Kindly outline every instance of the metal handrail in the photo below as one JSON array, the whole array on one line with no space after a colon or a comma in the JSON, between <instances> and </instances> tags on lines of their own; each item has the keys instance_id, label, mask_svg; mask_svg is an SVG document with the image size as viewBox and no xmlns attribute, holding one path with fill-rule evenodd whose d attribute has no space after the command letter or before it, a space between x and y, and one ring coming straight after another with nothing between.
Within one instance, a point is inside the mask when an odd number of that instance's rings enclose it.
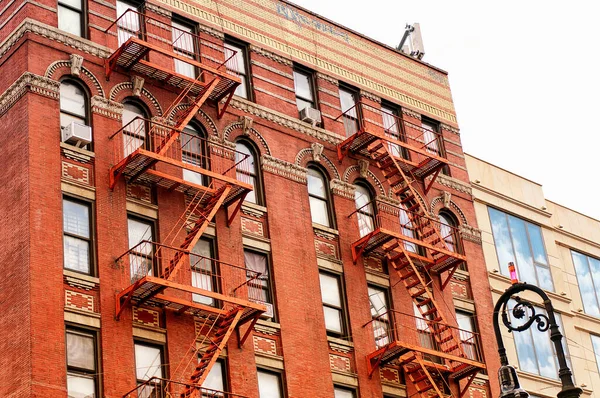
<instances>
[{"instance_id":1,"label":"metal handrail","mask_svg":"<svg viewBox=\"0 0 600 398\"><path fill-rule=\"evenodd\" d=\"M238 394L205 388L200 385L191 383L186 383L154 376L128 391L123 396L123 398L134 398L130 395L134 393L139 393L140 390L153 385L159 385L166 390L169 384L180 386L183 388L188 387L193 387L199 391L201 397L213 398L248 398L247 396L243 396ZM166 391L164 395L160 394L165 398L172 396Z\"/></svg>"}]
</instances>

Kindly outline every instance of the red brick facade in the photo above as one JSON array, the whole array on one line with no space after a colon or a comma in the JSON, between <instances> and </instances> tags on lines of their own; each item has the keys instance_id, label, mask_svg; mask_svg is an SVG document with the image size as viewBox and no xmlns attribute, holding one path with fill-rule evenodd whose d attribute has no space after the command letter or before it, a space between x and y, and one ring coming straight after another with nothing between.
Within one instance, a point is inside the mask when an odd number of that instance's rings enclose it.
<instances>
[{"instance_id":1,"label":"red brick facade","mask_svg":"<svg viewBox=\"0 0 600 398\"><path fill-rule=\"evenodd\" d=\"M115 317L115 294L128 286L127 270L117 268L114 260L128 250L127 212L156 219L158 241L167 236L187 207L183 194L119 181L113 190L109 189L109 168L114 165L112 134L121 128L121 101L134 95L130 76L117 73L105 80L104 60L116 47L115 39L102 32L116 17L115 0L87 0L88 42L57 30L57 0L13 1L0 6L0 179L4 187L0 191L0 254L5 270L0 282L0 395L7 397L67 397L65 324L81 324L99 331L100 396L118 398L136 386L133 330L146 330L164 337L168 377L185 380L187 376L176 366L187 356L198 330L194 318L155 308L126 309L118 321ZM233 264L244 264L243 247L268 252L271 263L277 322L259 322L247 343L240 350L235 333L227 346L227 390L249 397L258 398L257 367L277 369L282 372L286 397L334 397L334 384L354 388L357 397L410 396L416 391L397 368L383 367L369 378L365 356L376 349L371 328L363 326L371 320L367 284L375 280L390 287L393 309L412 314L411 300L394 271L387 275L377 260L360 258L354 265L349 247L360 238L355 219L348 216L356 209L352 184L362 175L356 159L349 157L338 163L336 146L345 137L344 125L334 118L341 113L337 82L345 79L320 70L315 72L316 98L324 118L322 129L297 120L292 62L303 62L263 48L245 36L237 37L248 44L253 102L234 97L224 117L218 120L215 107L206 104L194 118L215 141L230 143L242 136L254 143L260 155L264 207L245 206L228 227L226 211L219 211L214 220L218 260ZM475 319L481 336L490 381L484 376L476 379L464 396L481 397L499 394L495 379L498 363L491 325L492 302L457 125L439 120L452 177L440 176L424 199L433 215L443 208L456 216L464 242L468 272L460 271L439 297L450 315L458 301L480 317ZM93 212L94 277L83 278L63 270L62 193L91 201ZM60 142L58 82L69 75L87 87L94 140L92 152L80 151ZM324 323L319 281L319 267L342 274L349 336L341 341L328 338ZM310 163L322 165L330 180L335 230L314 227L311 219L305 167ZM147 79L140 97L154 117L163 117L177 93ZM389 196L389 187L380 171L371 163L365 178L381 196ZM149 2L146 12L170 25L170 10ZM405 120L420 124L421 114L435 120L435 116L401 104ZM379 108L381 98L360 86L363 101ZM224 40L214 25L199 34L213 40ZM83 57L83 68L77 69L72 54ZM458 385L450 383L452 396L458 397ZM244 118L252 118L251 127L244 129Z\"/></svg>"}]
</instances>

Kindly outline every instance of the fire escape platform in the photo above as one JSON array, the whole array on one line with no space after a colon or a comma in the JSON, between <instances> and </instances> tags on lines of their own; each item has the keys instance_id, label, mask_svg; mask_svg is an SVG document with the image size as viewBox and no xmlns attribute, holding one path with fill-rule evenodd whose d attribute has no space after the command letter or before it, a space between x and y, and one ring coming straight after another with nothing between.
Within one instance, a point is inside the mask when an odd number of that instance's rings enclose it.
<instances>
[{"instance_id":1,"label":"fire escape platform","mask_svg":"<svg viewBox=\"0 0 600 398\"><path fill-rule=\"evenodd\" d=\"M213 316L223 316L227 315L227 310L199 303L182 297L194 294L221 302L244 308L240 324L258 316L266 311L266 307L261 304L211 291L171 281L161 278L148 275L143 277L122 291L117 296L117 314L130 303L134 305L144 305L171 310L181 314L187 314L200 317ZM168 293L172 291L178 291L177 296Z\"/></svg>"},{"instance_id":2,"label":"fire escape platform","mask_svg":"<svg viewBox=\"0 0 600 398\"><path fill-rule=\"evenodd\" d=\"M232 94L241 83L241 79L226 72L219 70L190 58L180 55L172 51L152 44L136 37L131 37L112 54L107 61L107 71L119 69L125 72L135 72L168 84L179 89L188 89L191 95L200 95L206 86L215 78L220 79L217 85L208 98L216 102ZM192 65L204 73L204 82L178 73L173 70L165 68L144 59L151 51Z\"/></svg>"}]
</instances>

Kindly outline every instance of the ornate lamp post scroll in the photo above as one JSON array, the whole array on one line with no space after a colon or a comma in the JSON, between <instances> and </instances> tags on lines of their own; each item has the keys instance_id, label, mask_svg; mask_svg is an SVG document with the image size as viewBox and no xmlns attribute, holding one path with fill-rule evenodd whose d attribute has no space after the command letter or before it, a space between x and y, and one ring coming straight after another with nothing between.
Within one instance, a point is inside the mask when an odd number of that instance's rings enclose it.
<instances>
[{"instance_id":1,"label":"ornate lamp post scroll","mask_svg":"<svg viewBox=\"0 0 600 398\"><path fill-rule=\"evenodd\" d=\"M513 285L507 289L499 299L494 308L493 324L501 362L501 367L499 371L499 376L501 391L500 398L525 398L530 396L520 387L515 368L509 365L500 330L499 320L501 316L503 325L511 332L521 332L535 325L540 332L550 330L550 338L554 345L559 365L559 370L558 374L563 387L556 397L561 398L579 398L583 391L573 383L572 373L567 364L565 353L562 342L562 335L559 330L551 300L543 290L536 286L525 283L519 283L516 279L511 277ZM530 291L541 297L547 314L537 313L535 307L529 302L515 295L524 291ZM512 324L508 316L508 303L512 298L517 303L511 311L513 318L526 321L518 326ZM509 269L514 269L514 264L510 263Z\"/></svg>"}]
</instances>

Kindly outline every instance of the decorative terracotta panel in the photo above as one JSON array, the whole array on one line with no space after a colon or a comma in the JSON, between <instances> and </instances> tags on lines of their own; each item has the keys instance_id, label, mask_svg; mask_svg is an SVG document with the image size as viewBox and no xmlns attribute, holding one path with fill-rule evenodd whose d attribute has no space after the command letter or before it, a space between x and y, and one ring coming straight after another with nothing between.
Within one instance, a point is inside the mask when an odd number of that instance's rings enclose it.
<instances>
[{"instance_id":1,"label":"decorative terracotta panel","mask_svg":"<svg viewBox=\"0 0 600 398\"><path fill-rule=\"evenodd\" d=\"M380 375L381 381L391 383L397 384L401 384L400 379L400 375L398 370L393 368L387 367L382 367L380 370Z\"/></svg>"},{"instance_id":2,"label":"decorative terracotta panel","mask_svg":"<svg viewBox=\"0 0 600 398\"><path fill-rule=\"evenodd\" d=\"M63 160L62 163L62 170L61 177L70 180L86 185L90 185L90 172L88 168L77 165Z\"/></svg>"},{"instance_id":3,"label":"decorative terracotta panel","mask_svg":"<svg viewBox=\"0 0 600 398\"><path fill-rule=\"evenodd\" d=\"M272 339L265 338L260 336L253 336L253 343L255 352L263 353L271 355L277 355L276 341Z\"/></svg>"},{"instance_id":4,"label":"decorative terracotta panel","mask_svg":"<svg viewBox=\"0 0 600 398\"><path fill-rule=\"evenodd\" d=\"M241 224L242 232L262 237L264 237L264 230L262 222L261 222L244 217L241 217Z\"/></svg>"},{"instance_id":5,"label":"decorative terracotta panel","mask_svg":"<svg viewBox=\"0 0 600 398\"><path fill-rule=\"evenodd\" d=\"M330 353L329 356L330 368L333 370L344 372L351 372L351 363L350 358L333 354Z\"/></svg>"},{"instance_id":6,"label":"decorative terracotta panel","mask_svg":"<svg viewBox=\"0 0 600 398\"><path fill-rule=\"evenodd\" d=\"M65 290L65 306L71 308L85 311L94 312L94 297L90 295L85 294L69 290Z\"/></svg>"},{"instance_id":7,"label":"decorative terracotta panel","mask_svg":"<svg viewBox=\"0 0 600 398\"><path fill-rule=\"evenodd\" d=\"M147 186L135 184L127 184L127 197L150 203L152 202L151 189Z\"/></svg>"},{"instance_id":8,"label":"decorative terracotta panel","mask_svg":"<svg viewBox=\"0 0 600 398\"><path fill-rule=\"evenodd\" d=\"M160 327L159 314L160 312L144 308L133 307L133 321L147 326L156 327Z\"/></svg>"}]
</instances>

